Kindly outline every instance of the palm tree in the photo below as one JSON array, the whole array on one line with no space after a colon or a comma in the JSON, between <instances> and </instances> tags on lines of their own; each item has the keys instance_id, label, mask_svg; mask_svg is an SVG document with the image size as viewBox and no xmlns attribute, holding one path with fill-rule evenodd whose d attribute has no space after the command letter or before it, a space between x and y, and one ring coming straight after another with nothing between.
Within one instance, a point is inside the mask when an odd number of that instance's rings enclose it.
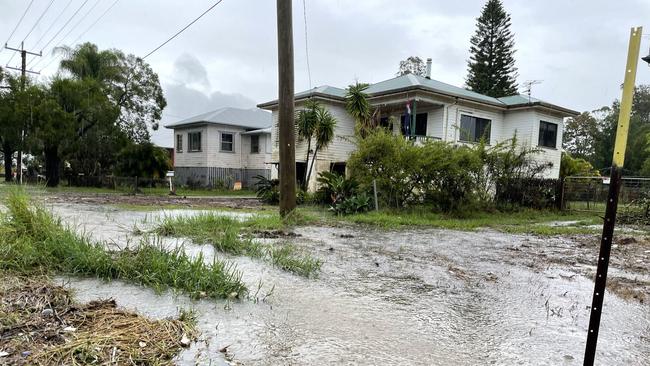
<instances>
[{"instance_id":1,"label":"palm tree","mask_svg":"<svg viewBox=\"0 0 650 366\"><path fill-rule=\"evenodd\" d=\"M334 138L334 132L337 122L336 120L328 110L319 105L315 110L316 120L316 125L314 131L315 145L313 158L311 163L304 183L308 182L312 171L315 160L316 160L318 151L328 146Z\"/></svg>"},{"instance_id":2,"label":"palm tree","mask_svg":"<svg viewBox=\"0 0 650 366\"><path fill-rule=\"evenodd\" d=\"M367 99L368 95L364 91L370 86L365 83L359 83L358 80L355 84L349 85L346 94L346 110L355 120L357 134L363 138L374 128L373 113Z\"/></svg>"},{"instance_id":3,"label":"palm tree","mask_svg":"<svg viewBox=\"0 0 650 366\"><path fill-rule=\"evenodd\" d=\"M102 83L111 83L119 80L122 74L121 55L119 51L111 50L105 50L99 51L96 45L89 43L84 43L72 48L68 46L56 47L55 52L64 54L64 58L60 61L60 68L69 73L76 79L90 78Z\"/></svg>"},{"instance_id":4,"label":"palm tree","mask_svg":"<svg viewBox=\"0 0 650 366\"><path fill-rule=\"evenodd\" d=\"M306 161L308 164L311 151L311 144L316 128L318 122L316 118L317 116L316 110L320 107L319 103L313 99L309 99L305 104L305 108L297 112L296 119L296 132L299 140L307 140L307 150ZM307 169L305 169L303 184L303 189L306 189L307 175Z\"/></svg>"}]
</instances>

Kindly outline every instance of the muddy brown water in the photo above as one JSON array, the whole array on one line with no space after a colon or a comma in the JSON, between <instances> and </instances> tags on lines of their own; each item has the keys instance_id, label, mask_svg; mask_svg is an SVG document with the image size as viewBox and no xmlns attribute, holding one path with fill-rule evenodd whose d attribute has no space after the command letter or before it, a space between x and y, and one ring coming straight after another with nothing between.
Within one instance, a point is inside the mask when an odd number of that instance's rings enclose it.
<instances>
[{"instance_id":1,"label":"muddy brown water","mask_svg":"<svg viewBox=\"0 0 650 366\"><path fill-rule=\"evenodd\" d=\"M574 243L560 239L543 239L522 235L509 235L490 231L464 232L431 229L427 230L383 231L357 228L302 227L295 230L302 236L288 239L324 261L319 279L307 279L279 270L257 260L214 253L212 247L183 240L164 240L165 245L182 245L192 254L203 252L209 261L214 256L236 262L251 293L251 298L235 302L207 300L192 301L183 295L166 292L158 295L149 289L116 281L109 283L93 279L63 278L82 301L112 297L122 306L152 317L175 316L180 308L194 308L203 335L201 341L179 356L178 364L304 365L341 364L364 365L577 365L582 364L593 282L580 274L583 268L547 261L533 251L523 251L519 248L544 248L545 254L569 252ZM650 365L650 308L648 304L624 300L608 292L605 301L597 357L597 365ZM197 211L179 210L164 212L131 212L104 206L72 204L53 204L53 211L80 230L111 245L122 247L137 240L133 233L134 223L143 228L149 227L166 214L191 215ZM239 215L243 213L223 212L227 215ZM227 345L227 353L219 352Z\"/></svg>"}]
</instances>

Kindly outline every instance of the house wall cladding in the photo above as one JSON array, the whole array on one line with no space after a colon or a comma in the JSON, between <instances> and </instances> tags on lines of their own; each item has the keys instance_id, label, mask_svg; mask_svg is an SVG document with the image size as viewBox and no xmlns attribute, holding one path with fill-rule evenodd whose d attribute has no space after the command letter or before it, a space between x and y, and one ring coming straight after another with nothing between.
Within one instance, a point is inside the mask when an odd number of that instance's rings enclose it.
<instances>
[{"instance_id":1,"label":"house wall cladding","mask_svg":"<svg viewBox=\"0 0 650 366\"><path fill-rule=\"evenodd\" d=\"M270 180L271 176L271 169L265 169L223 168L217 167L175 167L175 181L177 185L185 186L186 185L192 186L193 185L205 187L214 187L224 184L231 189L236 181L241 181L244 188L253 188L256 181L255 177L259 175L263 176Z\"/></svg>"}]
</instances>

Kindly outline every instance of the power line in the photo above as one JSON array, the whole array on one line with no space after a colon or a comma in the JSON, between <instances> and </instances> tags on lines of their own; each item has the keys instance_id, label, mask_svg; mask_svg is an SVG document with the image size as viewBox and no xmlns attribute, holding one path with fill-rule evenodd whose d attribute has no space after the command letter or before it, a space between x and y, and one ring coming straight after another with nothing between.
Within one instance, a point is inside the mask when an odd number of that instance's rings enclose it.
<instances>
[{"instance_id":1,"label":"power line","mask_svg":"<svg viewBox=\"0 0 650 366\"><path fill-rule=\"evenodd\" d=\"M84 0L84 2L77 9L73 14L65 23L56 33L42 48L43 49L44 49L55 39L78 13L86 4L89 0Z\"/></svg>"},{"instance_id":2,"label":"power line","mask_svg":"<svg viewBox=\"0 0 650 366\"><path fill-rule=\"evenodd\" d=\"M65 7L62 10L56 17L54 20L47 29L36 42L34 46L35 49L38 45L49 32L56 23L65 12L67 9L71 4L73 0L69 0Z\"/></svg>"},{"instance_id":3,"label":"power line","mask_svg":"<svg viewBox=\"0 0 650 366\"><path fill-rule=\"evenodd\" d=\"M120 0L115 0L95 21L83 32L71 43L75 43L84 35L95 25L116 5L119 1Z\"/></svg>"},{"instance_id":4,"label":"power line","mask_svg":"<svg viewBox=\"0 0 650 366\"><path fill-rule=\"evenodd\" d=\"M74 30L81 24L100 2L100 0L97 0L93 6L86 12L76 24L72 26L68 32L62 37L52 49L56 49L57 47L63 43L63 42L72 32Z\"/></svg>"},{"instance_id":5,"label":"power line","mask_svg":"<svg viewBox=\"0 0 650 366\"><path fill-rule=\"evenodd\" d=\"M43 17L47 12L55 0L51 0L47 7L45 9L41 14L32 27L25 37L23 38L22 42L24 43L27 38L28 38L39 23Z\"/></svg>"},{"instance_id":6,"label":"power line","mask_svg":"<svg viewBox=\"0 0 650 366\"><path fill-rule=\"evenodd\" d=\"M306 60L308 76L309 84L309 89L313 88L312 87L311 72L310 70L308 40L307 21L306 0L303 0L303 14L304 22L305 44L305 48Z\"/></svg>"},{"instance_id":7,"label":"power line","mask_svg":"<svg viewBox=\"0 0 650 366\"><path fill-rule=\"evenodd\" d=\"M92 28L119 2L119 0L115 0L94 22L81 33L77 37L77 38L70 43L74 45L83 35L84 35ZM44 66L43 66L39 72L42 71L60 57L59 55L52 57L52 59Z\"/></svg>"},{"instance_id":8,"label":"power line","mask_svg":"<svg viewBox=\"0 0 650 366\"><path fill-rule=\"evenodd\" d=\"M222 2L224 0L219 0L190 23L175 34L160 45L154 49L141 59L145 59L152 54L161 48L169 42L179 35L206 14Z\"/></svg>"},{"instance_id":9,"label":"power line","mask_svg":"<svg viewBox=\"0 0 650 366\"><path fill-rule=\"evenodd\" d=\"M28 11L31 7L34 1L35 0L31 0L18 22L6 41L5 44L6 45L10 40L11 39L26 15Z\"/></svg>"}]
</instances>

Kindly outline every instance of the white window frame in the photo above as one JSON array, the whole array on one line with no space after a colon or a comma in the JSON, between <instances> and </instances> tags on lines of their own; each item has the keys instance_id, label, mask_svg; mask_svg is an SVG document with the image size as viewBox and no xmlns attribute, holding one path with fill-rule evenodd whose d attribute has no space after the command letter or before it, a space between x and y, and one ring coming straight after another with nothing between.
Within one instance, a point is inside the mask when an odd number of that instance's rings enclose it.
<instances>
[{"instance_id":1,"label":"white window frame","mask_svg":"<svg viewBox=\"0 0 650 366\"><path fill-rule=\"evenodd\" d=\"M236 133L234 132L224 131L220 131L219 136L219 150L220 152L229 153L234 153L236 152L235 147L235 137ZM223 145L224 141L223 140L223 136L224 134L232 136L232 140L230 142L226 142L231 144L231 150L225 150L223 149Z\"/></svg>"},{"instance_id":2,"label":"white window frame","mask_svg":"<svg viewBox=\"0 0 650 366\"><path fill-rule=\"evenodd\" d=\"M193 131L187 133L188 137L188 152L192 153L197 152L202 152L202 138L203 136L202 131ZM199 144L198 149L193 149L192 146L192 142L191 135L195 135L193 134L198 134L199 136Z\"/></svg>"}]
</instances>

